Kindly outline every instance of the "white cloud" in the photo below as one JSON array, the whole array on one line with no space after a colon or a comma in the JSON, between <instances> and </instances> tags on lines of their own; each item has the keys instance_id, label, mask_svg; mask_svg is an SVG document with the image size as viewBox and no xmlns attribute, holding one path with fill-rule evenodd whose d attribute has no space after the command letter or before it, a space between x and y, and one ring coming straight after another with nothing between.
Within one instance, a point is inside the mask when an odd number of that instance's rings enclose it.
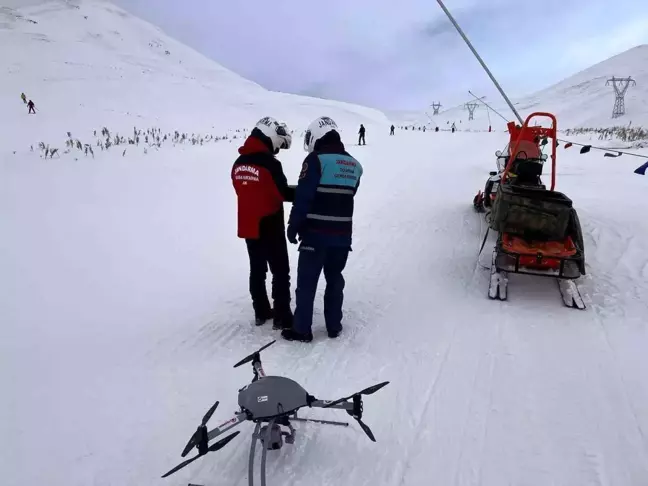
<instances>
[{"instance_id":1,"label":"white cloud","mask_svg":"<svg viewBox=\"0 0 648 486\"><path fill-rule=\"evenodd\" d=\"M566 48L563 57L563 62L586 67L606 59L641 44L648 43L648 16L636 18L608 30L604 30L570 43Z\"/></svg>"},{"instance_id":2,"label":"white cloud","mask_svg":"<svg viewBox=\"0 0 648 486\"><path fill-rule=\"evenodd\" d=\"M317 3L294 0L267 1L263 0L114 0L122 6L160 26L169 33L235 71L271 89L313 94L385 108L416 108L428 105L431 100L442 98L450 102L459 102L468 88L487 94L494 92L490 82L434 0L332 0ZM520 95L543 87L608 56L645 41L648 1L628 0L545 0L541 3L513 0L446 0L446 4L456 16L477 48L512 95Z\"/></svg>"}]
</instances>

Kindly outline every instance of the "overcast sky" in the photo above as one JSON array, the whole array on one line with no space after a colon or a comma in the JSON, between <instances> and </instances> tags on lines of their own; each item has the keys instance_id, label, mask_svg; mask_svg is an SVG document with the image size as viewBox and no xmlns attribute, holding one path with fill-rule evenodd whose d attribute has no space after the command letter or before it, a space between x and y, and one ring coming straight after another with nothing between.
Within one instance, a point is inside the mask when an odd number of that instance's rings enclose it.
<instances>
[{"instance_id":1,"label":"overcast sky","mask_svg":"<svg viewBox=\"0 0 648 486\"><path fill-rule=\"evenodd\" d=\"M270 89L349 101L386 109L421 109L436 99L448 104L466 101L468 89L484 94L493 94L493 89L480 67L434 0L327 0L319 2L304 0L114 0L117 4L164 29L168 33L234 71ZM511 96L529 93L636 45L648 42L648 0L445 0L447 5Z\"/></svg>"}]
</instances>

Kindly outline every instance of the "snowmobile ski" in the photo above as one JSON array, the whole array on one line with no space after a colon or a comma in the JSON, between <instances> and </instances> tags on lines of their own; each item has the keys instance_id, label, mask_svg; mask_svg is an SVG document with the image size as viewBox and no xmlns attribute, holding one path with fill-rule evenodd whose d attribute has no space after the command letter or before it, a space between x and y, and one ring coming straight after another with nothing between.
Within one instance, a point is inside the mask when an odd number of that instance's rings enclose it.
<instances>
[{"instance_id":1,"label":"snowmobile ski","mask_svg":"<svg viewBox=\"0 0 648 486\"><path fill-rule=\"evenodd\" d=\"M568 307L577 309L584 310L586 307L577 285L573 280L557 279L558 286L561 293L564 304Z\"/></svg>"},{"instance_id":2,"label":"snowmobile ski","mask_svg":"<svg viewBox=\"0 0 648 486\"><path fill-rule=\"evenodd\" d=\"M497 270L496 262L497 252L494 250L492 258L490 279L489 288L489 299L505 301L507 297L508 276L507 272L501 272Z\"/></svg>"}]
</instances>

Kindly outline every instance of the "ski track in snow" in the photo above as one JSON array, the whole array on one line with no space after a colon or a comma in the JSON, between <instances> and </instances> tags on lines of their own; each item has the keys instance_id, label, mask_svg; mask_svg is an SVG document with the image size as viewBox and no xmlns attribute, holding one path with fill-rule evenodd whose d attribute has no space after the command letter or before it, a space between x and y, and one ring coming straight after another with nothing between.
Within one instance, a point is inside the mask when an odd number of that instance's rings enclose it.
<instances>
[{"instance_id":1,"label":"ski track in snow","mask_svg":"<svg viewBox=\"0 0 648 486\"><path fill-rule=\"evenodd\" d=\"M366 167L357 200L354 245L346 272L345 329L339 341L326 338L322 312L323 279L316 300L313 344L277 343L262 354L266 373L292 377L318 398L334 399L387 379L391 385L365 399L365 420L379 440L373 445L352 419L348 428L299 423L296 444L268 454L268 484L483 486L638 486L648 483L647 288L648 223L635 216L646 212L645 182L621 164L612 174L608 162L593 160L579 178L558 178L558 187L574 199L584 227L588 273L580 284L589 309L579 312L565 308L553 281L512 275L507 303L487 299L488 272L476 263L484 225L470 204L494 163L493 153L505 143L500 134L428 134L400 132L393 138L370 132L368 147L347 147ZM0 377L11 401L2 405L2 435L16 440L0 463L5 484L96 485L246 485L251 423L239 427L241 434L223 450L209 455L164 481L158 477L180 461L180 450L212 402L222 402L210 424L215 427L236 410L236 391L253 377L249 365L233 370L233 363L279 335L269 324L256 329L247 292L247 258L243 242L235 237L235 201L228 174L235 145L185 150L181 161L173 151L122 163L108 159L95 162L101 177L64 159L45 166L37 160L4 163L0 194L0 219L11 228L1 244L2 289L0 303L8 338L0 344ZM285 167L289 180L296 180L302 154L291 150ZM575 173L583 159L560 152L560 171ZM344 412L305 410L300 416L348 420ZM290 247L294 291L297 251ZM39 468L29 467L27 458L39 457Z\"/></svg>"}]
</instances>

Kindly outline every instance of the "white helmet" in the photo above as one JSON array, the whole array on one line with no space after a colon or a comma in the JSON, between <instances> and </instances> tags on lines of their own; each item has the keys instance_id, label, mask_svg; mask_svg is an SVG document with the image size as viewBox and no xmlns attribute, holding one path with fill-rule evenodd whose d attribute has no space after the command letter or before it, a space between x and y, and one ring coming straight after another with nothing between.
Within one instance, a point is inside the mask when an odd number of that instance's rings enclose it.
<instances>
[{"instance_id":1,"label":"white helmet","mask_svg":"<svg viewBox=\"0 0 648 486\"><path fill-rule=\"evenodd\" d=\"M304 150L310 153L314 150L315 143L329 132L333 130L338 131L338 126L330 117L320 117L312 122L309 126L304 137Z\"/></svg>"},{"instance_id":2,"label":"white helmet","mask_svg":"<svg viewBox=\"0 0 648 486\"><path fill-rule=\"evenodd\" d=\"M271 117L265 117L259 120L255 126L258 129L271 140L275 153L282 149L288 149L291 147L292 137L285 123L280 123L275 119Z\"/></svg>"}]
</instances>

